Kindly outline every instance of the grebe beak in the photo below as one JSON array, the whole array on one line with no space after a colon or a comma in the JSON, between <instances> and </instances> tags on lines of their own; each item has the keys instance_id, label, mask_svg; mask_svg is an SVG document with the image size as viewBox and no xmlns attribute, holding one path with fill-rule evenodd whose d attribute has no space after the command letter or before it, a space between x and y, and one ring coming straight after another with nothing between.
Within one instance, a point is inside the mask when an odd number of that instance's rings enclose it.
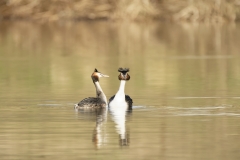
<instances>
[{"instance_id":1,"label":"grebe beak","mask_svg":"<svg viewBox=\"0 0 240 160\"><path fill-rule=\"evenodd\" d=\"M105 75L101 73L101 76L104 77L110 77L107 75Z\"/></svg>"}]
</instances>

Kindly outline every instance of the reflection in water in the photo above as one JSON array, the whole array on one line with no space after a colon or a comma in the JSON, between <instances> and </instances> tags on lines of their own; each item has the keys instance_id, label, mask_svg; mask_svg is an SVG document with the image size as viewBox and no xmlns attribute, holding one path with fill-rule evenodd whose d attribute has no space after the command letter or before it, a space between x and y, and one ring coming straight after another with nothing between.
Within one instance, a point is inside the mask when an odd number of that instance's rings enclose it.
<instances>
[{"instance_id":1,"label":"reflection in water","mask_svg":"<svg viewBox=\"0 0 240 160\"><path fill-rule=\"evenodd\" d=\"M129 145L129 140L130 138L129 134L126 130L126 116L130 114L130 110L129 112L126 107L110 107L110 109L109 110L112 117L112 119L115 123L116 130L119 135L119 142L120 146L125 146Z\"/></svg>"},{"instance_id":2,"label":"reflection in water","mask_svg":"<svg viewBox=\"0 0 240 160\"><path fill-rule=\"evenodd\" d=\"M108 109L106 108L91 108L85 109L87 108L83 108L79 109L76 109L78 116L81 120L94 121L96 122L96 126L94 128L93 133L92 140L96 148L99 149L105 144L107 143L107 136L106 125L107 121ZM122 146L128 146L130 141L130 138L129 133L126 129L126 118L131 115L131 111L128 111L126 108L122 107L115 107L109 109L110 113L115 124L116 130L119 135L119 145Z\"/></svg>"},{"instance_id":3,"label":"reflection in water","mask_svg":"<svg viewBox=\"0 0 240 160\"><path fill-rule=\"evenodd\" d=\"M98 114L96 120L96 124L95 128L93 132L93 136L92 140L94 143L96 147L97 148L99 149L102 145L106 144L107 140L106 124L107 120L107 110L106 108L102 108L101 110L101 114Z\"/></svg>"},{"instance_id":4,"label":"reflection in water","mask_svg":"<svg viewBox=\"0 0 240 160\"><path fill-rule=\"evenodd\" d=\"M92 121L94 120L96 121L96 125L93 131L93 133L92 140L94 144L97 149L101 148L107 141L106 124L107 120L107 116L108 110L105 108L80 108L75 110L79 112L78 113L79 118L83 119L92 120Z\"/></svg>"}]
</instances>

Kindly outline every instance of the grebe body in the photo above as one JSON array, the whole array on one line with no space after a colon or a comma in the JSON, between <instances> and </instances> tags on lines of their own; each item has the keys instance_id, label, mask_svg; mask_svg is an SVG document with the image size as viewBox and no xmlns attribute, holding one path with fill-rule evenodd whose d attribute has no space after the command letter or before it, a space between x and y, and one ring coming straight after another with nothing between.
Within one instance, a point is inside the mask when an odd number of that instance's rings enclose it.
<instances>
[{"instance_id":1,"label":"grebe body","mask_svg":"<svg viewBox=\"0 0 240 160\"><path fill-rule=\"evenodd\" d=\"M113 96L109 99L109 107L112 108L125 108L127 110L132 110L132 104L133 102L129 95L125 95L125 87L126 81L130 80L130 75L128 74L129 70L128 68L119 68L118 71L120 72L120 76L119 74L118 78L120 81L120 86L118 92Z\"/></svg>"},{"instance_id":2,"label":"grebe body","mask_svg":"<svg viewBox=\"0 0 240 160\"><path fill-rule=\"evenodd\" d=\"M92 79L96 89L96 97L89 97L84 99L77 104L75 105L75 109L86 108L103 108L107 106L107 99L101 87L99 82L99 78L104 77L110 77L107 75L105 75L101 73L96 69L95 69L91 76Z\"/></svg>"}]
</instances>

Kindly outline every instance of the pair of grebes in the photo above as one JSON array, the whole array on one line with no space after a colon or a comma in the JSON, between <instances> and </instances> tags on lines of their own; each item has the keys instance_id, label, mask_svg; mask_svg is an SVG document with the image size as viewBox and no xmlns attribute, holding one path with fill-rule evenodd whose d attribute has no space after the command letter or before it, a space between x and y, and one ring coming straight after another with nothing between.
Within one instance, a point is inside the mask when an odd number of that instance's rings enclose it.
<instances>
[{"instance_id":1,"label":"pair of grebes","mask_svg":"<svg viewBox=\"0 0 240 160\"><path fill-rule=\"evenodd\" d=\"M104 77L110 77L107 75L105 75L100 72L96 69L94 71L91 76L92 79L96 89L96 97L89 97L84 99L77 104L75 105L75 109L94 108L103 108L107 107L107 104L110 107L119 107L124 108L127 110L132 110L132 100L127 94L126 96L124 91L125 87L125 83L130 79L129 73L128 75L129 69L127 68L120 68L119 67L118 72L120 72L118 78L120 81L120 86L118 92L113 96L109 99L109 104L107 101L106 95L104 93L101 87L99 82L99 78Z\"/></svg>"}]
</instances>

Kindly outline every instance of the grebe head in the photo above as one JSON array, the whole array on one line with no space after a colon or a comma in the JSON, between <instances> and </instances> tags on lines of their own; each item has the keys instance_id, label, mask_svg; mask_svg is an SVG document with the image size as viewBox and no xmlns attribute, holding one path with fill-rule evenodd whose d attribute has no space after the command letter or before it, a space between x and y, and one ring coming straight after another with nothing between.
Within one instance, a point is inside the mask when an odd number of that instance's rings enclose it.
<instances>
[{"instance_id":1,"label":"grebe head","mask_svg":"<svg viewBox=\"0 0 240 160\"><path fill-rule=\"evenodd\" d=\"M105 75L100 72L95 68L94 72L92 73L91 77L93 81L94 82L99 81L99 78L104 77L110 77L107 75Z\"/></svg>"},{"instance_id":2,"label":"grebe head","mask_svg":"<svg viewBox=\"0 0 240 160\"><path fill-rule=\"evenodd\" d=\"M130 80L130 75L128 74L129 70L129 68L120 68L119 67L118 72L120 72L119 76L118 77L119 80L126 80L126 81Z\"/></svg>"}]
</instances>

